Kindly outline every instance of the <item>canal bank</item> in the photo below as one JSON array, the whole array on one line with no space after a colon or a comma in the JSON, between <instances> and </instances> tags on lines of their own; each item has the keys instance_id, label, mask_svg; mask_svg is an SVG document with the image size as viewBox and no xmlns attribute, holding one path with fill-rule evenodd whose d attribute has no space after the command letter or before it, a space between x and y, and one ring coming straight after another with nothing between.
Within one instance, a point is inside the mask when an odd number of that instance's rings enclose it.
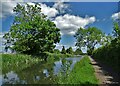
<instances>
[{"instance_id":1,"label":"canal bank","mask_svg":"<svg viewBox=\"0 0 120 86\"><path fill-rule=\"evenodd\" d=\"M27 57L23 55L19 55L19 57L15 57L14 55L7 55L7 57L2 57L3 59L3 67L2 71L3 71L2 79L2 83L4 84L8 83L9 84L96 84L97 82L96 77L94 75L94 71L91 65L88 57L78 56L80 57L75 57L63 58L63 57L56 61L50 62L50 59L49 62L41 61L40 59L34 58L34 59L31 57L27 58ZM9 70L6 71L6 67L7 69L9 66ZM13 57L14 56L14 59ZM31 60L32 59L34 60ZM17 64L19 65L16 65ZM27 66L28 65L30 66Z\"/></svg>"}]
</instances>

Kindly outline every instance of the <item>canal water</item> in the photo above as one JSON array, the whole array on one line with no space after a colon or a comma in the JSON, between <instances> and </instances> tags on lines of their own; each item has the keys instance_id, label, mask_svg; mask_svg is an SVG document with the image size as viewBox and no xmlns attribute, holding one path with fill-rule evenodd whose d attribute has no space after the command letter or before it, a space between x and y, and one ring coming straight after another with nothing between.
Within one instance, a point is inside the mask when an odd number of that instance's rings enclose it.
<instances>
[{"instance_id":1,"label":"canal water","mask_svg":"<svg viewBox=\"0 0 120 86\"><path fill-rule=\"evenodd\" d=\"M0 75L0 80L2 80L2 84L49 84L56 83L57 78L62 74L62 76L66 76L67 73L68 75L73 68L76 62L81 61L79 60L83 57L81 56L77 57L63 58L62 58L58 61L52 62L54 63L45 62L37 64L32 65L32 66L27 68L20 71L17 71L11 70L7 73L3 75Z\"/></svg>"}]
</instances>

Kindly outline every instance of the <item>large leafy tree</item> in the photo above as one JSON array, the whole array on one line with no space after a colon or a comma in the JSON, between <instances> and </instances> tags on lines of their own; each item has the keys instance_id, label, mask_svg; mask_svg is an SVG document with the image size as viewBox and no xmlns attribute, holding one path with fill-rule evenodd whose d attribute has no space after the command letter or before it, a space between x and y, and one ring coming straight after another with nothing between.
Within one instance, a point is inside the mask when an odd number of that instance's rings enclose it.
<instances>
[{"instance_id":1,"label":"large leafy tree","mask_svg":"<svg viewBox=\"0 0 120 86\"><path fill-rule=\"evenodd\" d=\"M41 11L40 4L35 3L37 4L33 5L25 4L26 5L17 4L17 5L13 10L16 14L14 21L11 27L9 32L4 35L4 38L7 40L6 45L7 47L9 44L12 45L12 49L13 49L18 52L28 54L36 54L41 53L45 51L52 52L55 47L55 45L54 44L59 42L60 40L60 31L57 27L56 29L56 25L48 19L47 19L45 15L41 13Z\"/></svg>"},{"instance_id":2,"label":"large leafy tree","mask_svg":"<svg viewBox=\"0 0 120 86\"><path fill-rule=\"evenodd\" d=\"M76 46L80 47L78 48L85 47L87 46L87 50L88 54L91 54L95 48L96 45L99 44L103 44L104 42L104 36L105 36L103 32L95 27L88 27L87 29L79 28L75 35L76 40L77 38Z\"/></svg>"}]
</instances>

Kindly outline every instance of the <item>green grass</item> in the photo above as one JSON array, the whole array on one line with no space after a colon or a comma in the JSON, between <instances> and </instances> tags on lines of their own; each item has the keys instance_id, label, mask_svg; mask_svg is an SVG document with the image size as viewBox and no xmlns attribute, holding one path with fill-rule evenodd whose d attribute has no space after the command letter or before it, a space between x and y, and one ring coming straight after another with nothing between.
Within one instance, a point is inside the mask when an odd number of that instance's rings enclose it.
<instances>
[{"instance_id":1,"label":"green grass","mask_svg":"<svg viewBox=\"0 0 120 86\"><path fill-rule=\"evenodd\" d=\"M83 84L87 86L90 86L87 84L93 85L91 86L96 85L98 84L98 80L96 78L94 74L94 69L90 63L90 61L88 57L89 56L84 56L86 57L83 57L80 61L76 63L73 69L70 73L70 74L66 76L68 77L63 78L63 77L62 75L59 79L59 83L62 84Z\"/></svg>"},{"instance_id":2,"label":"green grass","mask_svg":"<svg viewBox=\"0 0 120 86\"><path fill-rule=\"evenodd\" d=\"M41 61L41 60L37 58L33 58L33 57L29 55L15 54L2 54L2 57L1 56L0 58L2 58L2 72L4 74L8 72L9 72L9 70L19 71L32 65L37 63Z\"/></svg>"},{"instance_id":3,"label":"green grass","mask_svg":"<svg viewBox=\"0 0 120 86\"><path fill-rule=\"evenodd\" d=\"M58 53L60 54L56 53L52 53L46 52L48 58L47 59L48 63L50 60L52 62L60 59L61 58L73 57L75 55L69 54L64 54Z\"/></svg>"},{"instance_id":4,"label":"green grass","mask_svg":"<svg viewBox=\"0 0 120 86\"><path fill-rule=\"evenodd\" d=\"M2 73L4 74L8 72L9 72L9 70L19 71L25 68L29 67L34 64L36 64L41 61L44 61L44 56L42 60L41 57L43 56L37 56L36 58L30 55L20 54L0 54L1 56L0 55L0 60L3 60L1 61L2 63ZM48 63L52 63L57 60L58 60L63 57L68 57L72 55L66 54L59 54L51 53L47 52L47 61Z\"/></svg>"},{"instance_id":5,"label":"green grass","mask_svg":"<svg viewBox=\"0 0 120 86\"><path fill-rule=\"evenodd\" d=\"M69 74L69 70L67 73L66 71L66 76L61 75L59 76L58 77L58 78L55 83L62 84L83 84L88 86L88 84L92 84L92 86L96 84L98 84L98 82L94 74L94 70L91 64L90 65L90 61L88 57L86 56L84 57L83 57L80 61L76 63L72 71ZM2 73L4 74L8 72L10 71L8 70L19 71L20 71L26 68L30 67L35 64L39 64L37 63L41 62L41 59L37 58L32 58L34 57L29 55L15 54L2 54L2 58L1 56L0 59L2 59ZM48 59L48 62L54 62L56 57L62 58L63 55L63 57L66 55L62 54L53 54L49 53L48 57L47 61ZM67 55L66 57L68 57Z\"/></svg>"}]
</instances>

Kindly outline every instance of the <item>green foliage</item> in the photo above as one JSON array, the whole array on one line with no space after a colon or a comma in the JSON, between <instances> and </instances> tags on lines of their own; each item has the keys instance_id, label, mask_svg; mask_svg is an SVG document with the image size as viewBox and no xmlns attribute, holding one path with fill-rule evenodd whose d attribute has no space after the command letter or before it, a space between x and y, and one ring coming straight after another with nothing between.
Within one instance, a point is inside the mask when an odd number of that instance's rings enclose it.
<instances>
[{"instance_id":1,"label":"green foliage","mask_svg":"<svg viewBox=\"0 0 120 86\"><path fill-rule=\"evenodd\" d=\"M0 59L2 59L2 73L4 74L10 71L10 70L19 71L24 69L25 68L29 67L34 64L37 63L39 63L41 60L42 59L34 58L33 57L29 55L15 54L2 54L2 57L1 55Z\"/></svg>"},{"instance_id":2,"label":"green foliage","mask_svg":"<svg viewBox=\"0 0 120 86\"><path fill-rule=\"evenodd\" d=\"M53 53L45 52L47 58L47 62L50 62L58 60L61 58L65 58L73 56L74 55L69 54L65 54L57 53ZM44 54L44 56L45 56L45 55Z\"/></svg>"},{"instance_id":3,"label":"green foliage","mask_svg":"<svg viewBox=\"0 0 120 86\"><path fill-rule=\"evenodd\" d=\"M119 54L120 50L120 34L119 36L120 32L118 29L119 28L120 28L118 24L116 22L114 25L114 33L115 31L114 36L116 37L112 40L110 44L106 44L106 45L99 48L93 52L93 57L97 59L99 59L99 61L103 62L109 65L118 71L120 71L119 68L120 62L119 57L120 59L120 52Z\"/></svg>"},{"instance_id":4,"label":"green foliage","mask_svg":"<svg viewBox=\"0 0 120 86\"><path fill-rule=\"evenodd\" d=\"M56 29L56 25L48 19L47 20L46 16L41 13L41 11L40 4L35 4L35 6L26 4L26 5L17 4L17 5L13 10L16 14L14 21L11 27L9 32L4 35L4 38L8 41L4 44L7 46L8 46L12 45L12 49L20 53L31 54L36 54L41 53L46 51L51 52L52 52L55 47L55 45L54 44L59 42L60 40L60 31L57 27Z\"/></svg>"},{"instance_id":5,"label":"green foliage","mask_svg":"<svg viewBox=\"0 0 120 86\"><path fill-rule=\"evenodd\" d=\"M62 76L62 75L58 78L60 78L59 81L60 79L59 84L81 84L79 85L85 84L83 85L88 86L88 84L92 86L97 85L98 84L98 80L96 78L94 74L94 69L90 63L90 61L88 57L89 56L87 56L83 57L80 61L81 62L77 62L74 67L72 71L71 71L69 75L69 72L66 76ZM64 77L66 78L63 78Z\"/></svg>"},{"instance_id":6,"label":"green foliage","mask_svg":"<svg viewBox=\"0 0 120 86\"><path fill-rule=\"evenodd\" d=\"M77 55L82 55L83 53L80 48L79 48L75 50L74 54Z\"/></svg>"},{"instance_id":7,"label":"green foliage","mask_svg":"<svg viewBox=\"0 0 120 86\"><path fill-rule=\"evenodd\" d=\"M63 45L61 53L64 54L66 54L66 51L64 46Z\"/></svg>"},{"instance_id":8,"label":"green foliage","mask_svg":"<svg viewBox=\"0 0 120 86\"><path fill-rule=\"evenodd\" d=\"M95 46L95 45L99 44L103 44L104 43L104 39L103 39L105 36L103 32L95 27L90 27L86 29L81 28L77 30L79 31L76 32L75 37L77 40L76 46L80 47L79 48L87 46L87 49L89 52L90 55L93 50L94 50Z\"/></svg>"},{"instance_id":9,"label":"green foliage","mask_svg":"<svg viewBox=\"0 0 120 86\"><path fill-rule=\"evenodd\" d=\"M53 53L60 54L60 50L58 49L54 49Z\"/></svg>"},{"instance_id":10,"label":"green foliage","mask_svg":"<svg viewBox=\"0 0 120 86\"><path fill-rule=\"evenodd\" d=\"M114 69L119 70L120 61L119 60L120 55L119 50L120 52L120 39L118 43L115 43L115 39L114 42L111 43L111 44L104 46L100 48L99 48L93 52L93 56L95 59L99 59L99 61L101 61L113 67Z\"/></svg>"},{"instance_id":11,"label":"green foliage","mask_svg":"<svg viewBox=\"0 0 120 86\"><path fill-rule=\"evenodd\" d=\"M69 54L73 54L73 50L72 47L70 47L65 51Z\"/></svg>"},{"instance_id":12,"label":"green foliage","mask_svg":"<svg viewBox=\"0 0 120 86\"><path fill-rule=\"evenodd\" d=\"M118 23L116 21L114 24L114 28L113 26L114 30L113 33L115 37L120 37L120 27Z\"/></svg>"}]
</instances>

